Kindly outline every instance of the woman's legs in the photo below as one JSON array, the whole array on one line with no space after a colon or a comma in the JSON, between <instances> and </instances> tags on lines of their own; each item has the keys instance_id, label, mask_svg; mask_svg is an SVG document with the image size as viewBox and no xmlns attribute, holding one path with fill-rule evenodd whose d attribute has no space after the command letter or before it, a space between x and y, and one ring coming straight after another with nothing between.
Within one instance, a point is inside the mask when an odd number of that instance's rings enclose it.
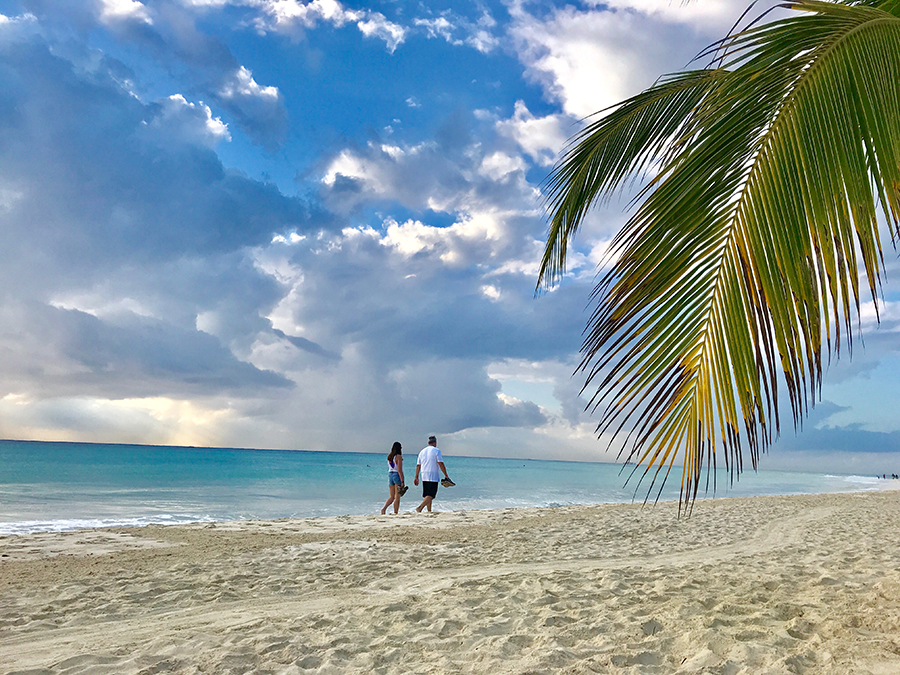
<instances>
[{"instance_id":1,"label":"woman's legs","mask_svg":"<svg viewBox=\"0 0 900 675\"><path fill-rule=\"evenodd\" d=\"M390 496L386 501L382 509L381 510L381 514L384 515L389 505L393 503L395 504L395 513L397 512L399 503L399 498L397 490L397 486L392 484L393 485L389 485Z\"/></svg>"},{"instance_id":2,"label":"woman's legs","mask_svg":"<svg viewBox=\"0 0 900 675\"><path fill-rule=\"evenodd\" d=\"M401 500L400 490L400 486L392 486L394 489L394 494L393 509L395 514L399 513L400 498Z\"/></svg>"}]
</instances>

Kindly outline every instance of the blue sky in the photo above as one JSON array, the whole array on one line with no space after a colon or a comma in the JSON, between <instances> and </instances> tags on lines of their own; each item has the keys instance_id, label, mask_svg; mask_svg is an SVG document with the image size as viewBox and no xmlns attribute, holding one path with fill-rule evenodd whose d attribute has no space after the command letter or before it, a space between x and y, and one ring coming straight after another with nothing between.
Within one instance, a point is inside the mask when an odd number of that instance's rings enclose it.
<instances>
[{"instance_id":1,"label":"blue sky","mask_svg":"<svg viewBox=\"0 0 900 675\"><path fill-rule=\"evenodd\" d=\"M534 297L535 274L544 232L541 185L561 148L588 115L650 85L660 74L685 67L696 53L726 32L745 8L739 1L614 0L608 3L452 2L439 3L270 0L0 0L0 436L7 438L334 450L381 451L395 439L415 449L430 432L453 454L611 460L594 435L575 368L597 262L627 213L620 202L593 213L581 234L565 282L545 295ZM821 403L796 437L789 425L762 466L873 473L900 469L900 425L895 414L900 344L896 252L887 250L888 281L878 328L871 303L864 305L853 356L831 365Z\"/></svg>"}]
</instances>

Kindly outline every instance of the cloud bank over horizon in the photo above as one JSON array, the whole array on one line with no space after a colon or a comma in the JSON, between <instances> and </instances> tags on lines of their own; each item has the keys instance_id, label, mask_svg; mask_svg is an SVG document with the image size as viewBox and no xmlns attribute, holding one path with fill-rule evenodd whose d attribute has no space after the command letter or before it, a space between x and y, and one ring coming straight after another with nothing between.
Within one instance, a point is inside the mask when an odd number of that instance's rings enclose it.
<instances>
[{"instance_id":1,"label":"cloud bank over horizon","mask_svg":"<svg viewBox=\"0 0 900 675\"><path fill-rule=\"evenodd\" d=\"M594 212L578 238L566 280L546 294L533 293L545 229L542 181L582 118L648 86L662 73L685 67L704 47L725 33L746 7L734 0L682 5L655 0L550 5L524 2L430 5L384 1L358 6L334 0L0 0L0 409L0 438L379 452L395 439L414 447L432 432L455 454L610 461L618 446L596 438L576 367L598 262L628 213L620 202ZM830 368L821 404L800 436L788 429L761 466L825 469L809 457L827 458L834 470L855 466L850 453L876 457L899 451L900 424L892 413L900 358L900 295L890 285L900 268L888 250L888 281L876 325L874 303L861 308L862 341Z\"/></svg>"}]
</instances>

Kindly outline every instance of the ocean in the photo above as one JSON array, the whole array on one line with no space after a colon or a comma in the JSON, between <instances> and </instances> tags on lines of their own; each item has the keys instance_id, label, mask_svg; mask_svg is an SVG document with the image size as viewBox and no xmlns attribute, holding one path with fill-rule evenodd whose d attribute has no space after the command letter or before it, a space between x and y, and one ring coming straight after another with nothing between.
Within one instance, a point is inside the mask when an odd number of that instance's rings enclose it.
<instances>
[{"instance_id":1,"label":"ocean","mask_svg":"<svg viewBox=\"0 0 900 675\"><path fill-rule=\"evenodd\" d=\"M0 535L99 527L257 519L311 517L378 513L388 495L386 449L378 454L145 446L105 444L0 441ZM513 508L643 501L647 490L625 482L630 467L601 463L457 457L447 454L444 460L456 487L440 489L434 508L439 511ZM731 486L724 472L717 474L717 489L700 498L779 494L805 494L876 490L880 482L874 477L767 471L747 472ZM420 501L420 490L412 486L400 505L403 512L413 509ZM679 470L674 468L672 478L660 499L678 499ZM415 467L415 451L405 454L407 482L411 485Z\"/></svg>"}]
</instances>

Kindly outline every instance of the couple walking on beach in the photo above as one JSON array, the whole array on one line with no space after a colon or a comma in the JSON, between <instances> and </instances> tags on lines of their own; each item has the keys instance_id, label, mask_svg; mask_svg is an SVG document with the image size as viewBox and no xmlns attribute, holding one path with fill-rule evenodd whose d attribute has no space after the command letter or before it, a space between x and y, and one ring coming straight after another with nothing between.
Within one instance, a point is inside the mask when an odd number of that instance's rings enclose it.
<instances>
[{"instance_id":1,"label":"couple walking on beach","mask_svg":"<svg viewBox=\"0 0 900 675\"><path fill-rule=\"evenodd\" d=\"M416 471L414 479L414 485L418 485L421 477L423 489L423 500L415 511L420 512L424 509L431 513L432 503L437 494L439 481L447 487L454 485L448 474L435 436L429 436L428 445L420 451L417 458ZM402 465L402 445L395 441L387 458L389 466L388 474L389 480L389 496L380 513L385 514L389 506L393 503L393 512L398 514L400 500L407 490ZM439 478L442 472L445 479Z\"/></svg>"}]
</instances>

